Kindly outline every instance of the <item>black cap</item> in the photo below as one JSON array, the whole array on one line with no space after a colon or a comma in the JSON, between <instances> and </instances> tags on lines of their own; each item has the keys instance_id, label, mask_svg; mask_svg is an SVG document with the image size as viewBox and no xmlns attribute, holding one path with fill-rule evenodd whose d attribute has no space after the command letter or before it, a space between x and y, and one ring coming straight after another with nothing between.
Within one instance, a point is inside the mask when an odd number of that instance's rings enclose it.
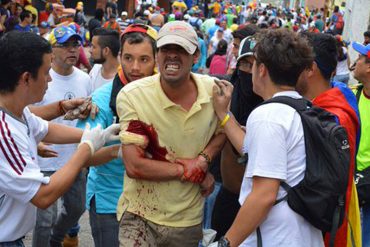
<instances>
[{"instance_id":1,"label":"black cap","mask_svg":"<svg viewBox=\"0 0 370 247\"><path fill-rule=\"evenodd\" d=\"M251 56L252 56L254 52L254 48L256 44L256 41L254 37L252 36L248 36L241 41L239 50L238 55L237 61L238 61L244 57Z\"/></svg>"}]
</instances>

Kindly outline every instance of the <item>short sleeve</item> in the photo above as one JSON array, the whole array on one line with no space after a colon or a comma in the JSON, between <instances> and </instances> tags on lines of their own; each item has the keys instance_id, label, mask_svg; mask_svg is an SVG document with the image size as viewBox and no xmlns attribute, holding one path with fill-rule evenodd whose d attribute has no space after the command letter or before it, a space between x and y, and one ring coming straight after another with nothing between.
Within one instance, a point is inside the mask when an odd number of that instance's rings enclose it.
<instances>
[{"instance_id":1,"label":"short sleeve","mask_svg":"<svg viewBox=\"0 0 370 247\"><path fill-rule=\"evenodd\" d=\"M138 116L136 110L134 106L129 99L128 94L124 91L124 87L119 93L116 100L117 112L117 114L119 118L121 127L121 131L126 130L130 120L137 120Z\"/></svg>"},{"instance_id":2,"label":"short sleeve","mask_svg":"<svg viewBox=\"0 0 370 247\"><path fill-rule=\"evenodd\" d=\"M41 183L47 184L51 179L48 177L44 177L35 161L36 159L32 155L29 145L31 145L30 141L24 140L23 136L19 135L14 131L1 136L0 141L0 191L21 202L26 203L32 199L39 189Z\"/></svg>"},{"instance_id":3,"label":"short sleeve","mask_svg":"<svg viewBox=\"0 0 370 247\"><path fill-rule=\"evenodd\" d=\"M97 113L95 119L91 119L90 116L83 120L78 120L76 127L81 129L85 129L86 123L89 123L91 127L92 128L96 127L99 123L103 129L104 129L110 125L113 121L108 121L107 116L106 108L107 106L101 104L108 103L110 98L105 97L109 95L106 95L98 94L99 91L100 93L102 88L101 88L97 90L92 94L92 102L98 106L99 110L98 115Z\"/></svg>"},{"instance_id":4,"label":"short sleeve","mask_svg":"<svg viewBox=\"0 0 370 247\"><path fill-rule=\"evenodd\" d=\"M122 144L134 144L140 146L142 146L145 142L146 138L144 136L126 131L129 124L131 120L138 120L138 116L135 108L129 99L127 93L122 89L119 94L118 94L116 103L117 107L117 112L120 122L120 135L119 133L120 139Z\"/></svg>"}]
</instances>

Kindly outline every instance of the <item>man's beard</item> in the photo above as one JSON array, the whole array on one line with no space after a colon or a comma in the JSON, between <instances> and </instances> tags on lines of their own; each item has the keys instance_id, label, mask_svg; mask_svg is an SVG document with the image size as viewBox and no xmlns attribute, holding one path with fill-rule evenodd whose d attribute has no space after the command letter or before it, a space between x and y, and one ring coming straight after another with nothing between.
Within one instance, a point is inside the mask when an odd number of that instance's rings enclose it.
<instances>
[{"instance_id":1,"label":"man's beard","mask_svg":"<svg viewBox=\"0 0 370 247\"><path fill-rule=\"evenodd\" d=\"M92 59L94 64L101 64L105 63L106 59L103 55L102 52L101 50L100 57L95 59L93 57Z\"/></svg>"},{"instance_id":2,"label":"man's beard","mask_svg":"<svg viewBox=\"0 0 370 247\"><path fill-rule=\"evenodd\" d=\"M97 59L93 59L93 63L96 64L101 64L105 63L106 59L102 57L101 57Z\"/></svg>"}]
</instances>

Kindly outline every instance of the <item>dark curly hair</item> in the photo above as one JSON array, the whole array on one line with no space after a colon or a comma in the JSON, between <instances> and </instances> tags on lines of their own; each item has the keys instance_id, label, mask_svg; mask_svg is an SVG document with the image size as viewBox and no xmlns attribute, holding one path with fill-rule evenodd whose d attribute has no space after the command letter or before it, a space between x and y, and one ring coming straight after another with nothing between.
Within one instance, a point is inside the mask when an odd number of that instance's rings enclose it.
<instances>
[{"instance_id":1,"label":"dark curly hair","mask_svg":"<svg viewBox=\"0 0 370 247\"><path fill-rule=\"evenodd\" d=\"M295 87L298 79L301 73L312 65L314 58L312 49L308 43L307 40L295 33L286 29L262 30L257 36L257 43L254 50L255 52L256 61L257 65L264 64L268 71L271 79L275 84L282 85L286 85Z\"/></svg>"}]
</instances>

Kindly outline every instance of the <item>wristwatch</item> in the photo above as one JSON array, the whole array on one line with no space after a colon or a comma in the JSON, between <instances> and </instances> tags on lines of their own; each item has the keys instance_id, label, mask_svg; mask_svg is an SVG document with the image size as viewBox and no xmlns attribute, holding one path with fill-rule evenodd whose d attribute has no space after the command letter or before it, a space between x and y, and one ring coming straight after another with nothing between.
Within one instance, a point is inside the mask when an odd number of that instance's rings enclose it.
<instances>
[{"instance_id":1,"label":"wristwatch","mask_svg":"<svg viewBox=\"0 0 370 247\"><path fill-rule=\"evenodd\" d=\"M218 247L230 247L230 243L228 239L224 236L220 238L218 242Z\"/></svg>"}]
</instances>

